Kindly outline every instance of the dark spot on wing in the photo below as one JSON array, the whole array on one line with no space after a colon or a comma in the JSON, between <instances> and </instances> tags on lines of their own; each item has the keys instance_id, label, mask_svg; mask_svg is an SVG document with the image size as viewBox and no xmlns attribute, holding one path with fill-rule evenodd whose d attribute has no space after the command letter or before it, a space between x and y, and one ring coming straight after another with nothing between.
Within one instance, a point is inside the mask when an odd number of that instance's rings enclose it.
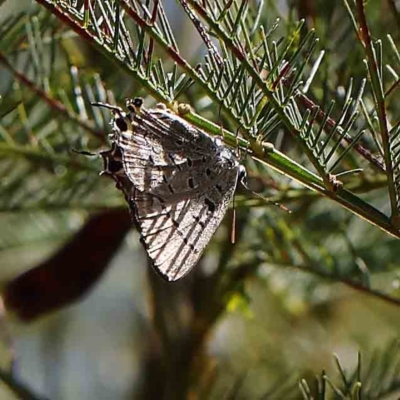
<instances>
[{"instance_id":1,"label":"dark spot on wing","mask_svg":"<svg viewBox=\"0 0 400 400\"><path fill-rule=\"evenodd\" d=\"M185 244L186 245L187 245L193 250L195 249L193 245L194 244L189 243L188 239L186 237L182 236L182 239Z\"/></svg>"},{"instance_id":2,"label":"dark spot on wing","mask_svg":"<svg viewBox=\"0 0 400 400\"><path fill-rule=\"evenodd\" d=\"M221 193L223 193L223 191L222 187L218 184L214 186L216 187L216 189Z\"/></svg>"},{"instance_id":3,"label":"dark spot on wing","mask_svg":"<svg viewBox=\"0 0 400 400\"><path fill-rule=\"evenodd\" d=\"M121 117L117 117L115 120L115 122L117 126L120 130L120 131L124 132L128 130L128 126L124 119Z\"/></svg>"},{"instance_id":4,"label":"dark spot on wing","mask_svg":"<svg viewBox=\"0 0 400 400\"><path fill-rule=\"evenodd\" d=\"M192 178L188 178L188 184L191 189L195 188L194 187L194 182Z\"/></svg>"},{"instance_id":5,"label":"dark spot on wing","mask_svg":"<svg viewBox=\"0 0 400 400\"><path fill-rule=\"evenodd\" d=\"M123 168L122 162L114 159L109 159L108 162L107 168L109 172L114 173L118 172L119 171Z\"/></svg>"},{"instance_id":6,"label":"dark spot on wing","mask_svg":"<svg viewBox=\"0 0 400 400\"><path fill-rule=\"evenodd\" d=\"M205 198L204 202L207 206L209 211L212 213L216 210L216 206L215 203L208 198Z\"/></svg>"},{"instance_id":7,"label":"dark spot on wing","mask_svg":"<svg viewBox=\"0 0 400 400\"><path fill-rule=\"evenodd\" d=\"M200 225L200 227L204 229L205 227L205 226L204 222L202 222L200 217L198 216L193 216L194 220Z\"/></svg>"},{"instance_id":8,"label":"dark spot on wing","mask_svg":"<svg viewBox=\"0 0 400 400\"><path fill-rule=\"evenodd\" d=\"M170 212L167 212L168 219L169 218L170 218L172 222L175 227L179 227L179 223L174 219L172 217Z\"/></svg>"},{"instance_id":9,"label":"dark spot on wing","mask_svg":"<svg viewBox=\"0 0 400 400\"><path fill-rule=\"evenodd\" d=\"M167 211L166 215L171 221L173 225L177 228L175 232L177 232L181 237L184 244L190 247L192 251L195 251L195 248L193 244L189 242L186 236L178 229L180 225L179 222L178 222L174 219L169 211Z\"/></svg>"}]
</instances>

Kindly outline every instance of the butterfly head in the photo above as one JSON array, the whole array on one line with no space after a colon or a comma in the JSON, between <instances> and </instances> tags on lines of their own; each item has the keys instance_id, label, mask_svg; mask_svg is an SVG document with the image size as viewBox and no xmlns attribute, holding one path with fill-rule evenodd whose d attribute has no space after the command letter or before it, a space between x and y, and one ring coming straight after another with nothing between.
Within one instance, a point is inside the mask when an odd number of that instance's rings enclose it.
<instances>
[{"instance_id":1,"label":"butterfly head","mask_svg":"<svg viewBox=\"0 0 400 400\"><path fill-rule=\"evenodd\" d=\"M141 109L141 108L143 105L143 99L139 97L132 99L127 99L126 102L126 108L132 113L136 113L136 114L140 113Z\"/></svg>"}]
</instances>

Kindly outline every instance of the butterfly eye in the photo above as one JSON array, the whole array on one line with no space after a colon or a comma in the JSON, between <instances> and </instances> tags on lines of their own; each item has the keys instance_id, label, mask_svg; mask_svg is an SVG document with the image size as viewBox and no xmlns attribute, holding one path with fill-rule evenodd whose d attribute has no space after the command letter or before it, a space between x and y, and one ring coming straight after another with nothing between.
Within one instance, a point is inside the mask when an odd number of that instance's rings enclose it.
<instances>
[{"instance_id":1,"label":"butterfly eye","mask_svg":"<svg viewBox=\"0 0 400 400\"><path fill-rule=\"evenodd\" d=\"M247 172L246 171L245 167L242 165L239 166L238 181L246 185Z\"/></svg>"},{"instance_id":2,"label":"butterfly eye","mask_svg":"<svg viewBox=\"0 0 400 400\"><path fill-rule=\"evenodd\" d=\"M143 103L143 99L139 97L135 98L133 100L133 105L138 108L142 107Z\"/></svg>"}]
</instances>

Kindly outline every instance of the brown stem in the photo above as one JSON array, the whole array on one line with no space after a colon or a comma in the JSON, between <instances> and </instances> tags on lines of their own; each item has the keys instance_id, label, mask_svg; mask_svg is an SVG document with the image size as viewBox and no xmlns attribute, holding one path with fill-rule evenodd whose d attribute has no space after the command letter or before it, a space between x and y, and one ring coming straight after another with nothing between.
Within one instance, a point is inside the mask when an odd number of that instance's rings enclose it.
<instances>
[{"instance_id":1,"label":"brown stem","mask_svg":"<svg viewBox=\"0 0 400 400\"><path fill-rule=\"evenodd\" d=\"M29 321L65 306L75 301L85 294L100 278L108 266L109 262L131 226L131 221L128 212L124 210L113 210L98 214L89 219L82 229L55 254L49 259L16 278L6 285L3 295L5 304L7 309L16 312L21 319Z\"/></svg>"}]
</instances>

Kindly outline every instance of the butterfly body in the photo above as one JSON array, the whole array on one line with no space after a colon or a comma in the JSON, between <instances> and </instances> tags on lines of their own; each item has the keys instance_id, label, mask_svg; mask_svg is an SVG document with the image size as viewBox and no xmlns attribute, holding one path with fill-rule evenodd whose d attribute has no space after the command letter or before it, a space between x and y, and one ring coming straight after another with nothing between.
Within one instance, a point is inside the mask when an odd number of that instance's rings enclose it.
<instances>
[{"instance_id":1,"label":"butterfly body","mask_svg":"<svg viewBox=\"0 0 400 400\"><path fill-rule=\"evenodd\" d=\"M112 122L113 128L111 135L112 149L101 153L104 161L104 173L110 175L117 183L117 187L123 191L131 209L132 215L141 235L141 240L157 272L169 281L175 281L187 274L197 262L221 221L233 197L237 183L244 170L235 155L219 140L210 136L161 105L153 109L146 109L140 106L139 98L128 102L128 114L118 108L114 109L115 116Z\"/></svg>"}]
</instances>

